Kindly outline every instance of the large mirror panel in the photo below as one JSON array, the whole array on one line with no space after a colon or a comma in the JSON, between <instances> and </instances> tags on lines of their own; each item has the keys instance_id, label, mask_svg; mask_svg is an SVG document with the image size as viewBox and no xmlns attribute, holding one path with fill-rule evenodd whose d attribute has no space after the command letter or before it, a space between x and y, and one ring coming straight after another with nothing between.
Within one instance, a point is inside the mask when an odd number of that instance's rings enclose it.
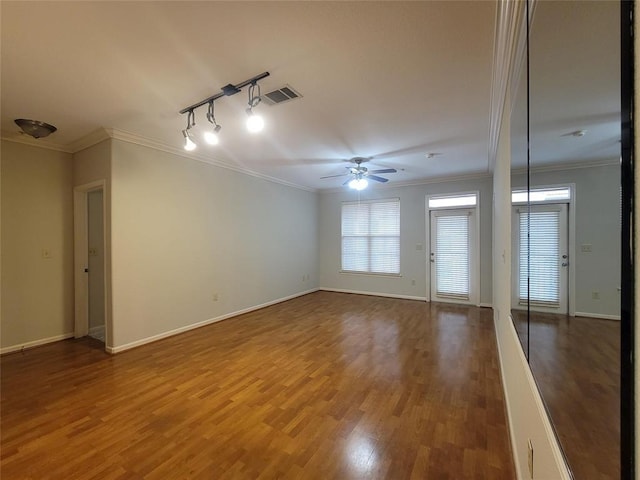
<instances>
[{"instance_id":1,"label":"large mirror panel","mask_svg":"<svg viewBox=\"0 0 640 480\"><path fill-rule=\"evenodd\" d=\"M511 153L512 185L516 185L518 190L527 190L528 142L528 73L525 56L523 56L515 68L516 74L511 87L510 143ZM529 343L528 304L526 296L521 295L523 287L526 291L526 283L522 284L523 274L525 281L528 274L527 260L520 252L521 233L527 234L527 230L521 232L518 223L517 210L526 210L527 204L513 205L512 226L512 262L513 269L511 295L511 312L513 321L524 352L528 359L529 351Z\"/></svg>"},{"instance_id":2,"label":"large mirror panel","mask_svg":"<svg viewBox=\"0 0 640 480\"><path fill-rule=\"evenodd\" d=\"M620 479L620 341L621 215L620 162L620 4L612 1L580 1L556 2L538 1L535 5L529 40L529 171L514 171L512 182L514 189L525 189L529 184L528 198L513 205L514 251L525 252L528 263L513 261L514 292L527 292L527 338L529 363L568 463L576 479ZM513 308L523 307L514 299ZM523 316L520 310L513 320ZM522 281L529 282L523 291Z\"/></svg>"}]
</instances>

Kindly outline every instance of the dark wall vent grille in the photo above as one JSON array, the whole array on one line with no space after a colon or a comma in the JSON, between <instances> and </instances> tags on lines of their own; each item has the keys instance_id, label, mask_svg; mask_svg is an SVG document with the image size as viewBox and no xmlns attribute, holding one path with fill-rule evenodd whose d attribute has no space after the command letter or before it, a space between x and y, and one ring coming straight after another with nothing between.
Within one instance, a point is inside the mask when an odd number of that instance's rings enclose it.
<instances>
[{"instance_id":1,"label":"dark wall vent grille","mask_svg":"<svg viewBox=\"0 0 640 480\"><path fill-rule=\"evenodd\" d=\"M283 87L264 94L262 96L263 101L270 105L274 105L284 103L303 96L288 85Z\"/></svg>"}]
</instances>

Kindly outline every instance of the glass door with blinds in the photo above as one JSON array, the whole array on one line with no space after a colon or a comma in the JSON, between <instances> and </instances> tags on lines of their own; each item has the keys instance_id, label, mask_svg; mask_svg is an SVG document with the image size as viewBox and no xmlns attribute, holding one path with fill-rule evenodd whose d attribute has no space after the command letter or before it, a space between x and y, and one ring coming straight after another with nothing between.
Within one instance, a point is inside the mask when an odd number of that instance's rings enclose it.
<instances>
[{"instance_id":1,"label":"glass door with blinds","mask_svg":"<svg viewBox=\"0 0 640 480\"><path fill-rule=\"evenodd\" d=\"M475 208L463 209L431 210L430 215L430 270L431 300L436 301L477 304L478 287L476 280L476 256L475 247L476 217Z\"/></svg>"},{"instance_id":2,"label":"glass door with blinds","mask_svg":"<svg viewBox=\"0 0 640 480\"><path fill-rule=\"evenodd\" d=\"M512 276L513 286L512 290L513 294L512 303L514 308L526 308L528 298L531 310L563 314L568 314L568 266L570 260L568 254L568 204L548 204L546 205L532 205L529 215L526 205L514 206L512 225L514 229L512 252L513 256L512 264L514 272ZM527 238L527 231L531 232Z\"/></svg>"}]
</instances>

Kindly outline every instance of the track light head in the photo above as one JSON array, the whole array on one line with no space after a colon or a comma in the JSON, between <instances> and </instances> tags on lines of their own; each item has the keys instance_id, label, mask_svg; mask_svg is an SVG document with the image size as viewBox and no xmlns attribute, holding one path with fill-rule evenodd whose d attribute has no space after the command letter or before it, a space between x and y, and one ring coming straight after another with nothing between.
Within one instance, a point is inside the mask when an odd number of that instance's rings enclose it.
<instances>
[{"instance_id":1,"label":"track light head","mask_svg":"<svg viewBox=\"0 0 640 480\"><path fill-rule=\"evenodd\" d=\"M247 128L252 133L261 131L264 127L264 120L258 115L254 114L253 110L262 100L260 91L260 87L257 82L270 75L268 71L263 73L249 79L236 85L229 84L222 88L221 92L183 109L178 113L183 114L187 114L187 124L186 129L182 131L185 139L184 150L191 151L197 147L190 134L190 129L195 126L194 110L208 104L207 120L213 125L213 128L203 133L204 139L208 144L215 145L219 143L219 139L218 134L221 130L221 126L217 122L214 115L214 101L224 96L229 96L234 95L240 92L242 88L248 86L248 91L249 95L247 113L249 117L247 120Z\"/></svg>"},{"instance_id":2,"label":"track light head","mask_svg":"<svg viewBox=\"0 0 640 480\"><path fill-rule=\"evenodd\" d=\"M211 145L217 145L219 142L219 138L217 134L220 128L219 129L219 126L212 131L209 130L204 133L203 136L206 142Z\"/></svg>"},{"instance_id":3,"label":"track light head","mask_svg":"<svg viewBox=\"0 0 640 480\"><path fill-rule=\"evenodd\" d=\"M214 115L214 101L209 101L208 111L206 117L209 122L215 126L212 131L210 130L206 131L203 136L206 142L211 145L217 145L219 142L218 132L219 133L222 127L218 125Z\"/></svg>"},{"instance_id":4,"label":"track light head","mask_svg":"<svg viewBox=\"0 0 640 480\"><path fill-rule=\"evenodd\" d=\"M187 151L191 151L195 150L197 146L193 141L190 136L188 129L189 130L188 128L182 131L183 135L185 139L184 149Z\"/></svg>"},{"instance_id":5,"label":"track light head","mask_svg":"<svg viewBox=\"0 0 640 480\"><path fill-rule=\"evenodd\" d=\"M248 116L246 124L248 131L252 133L256 133L262 131L264 127L264 121L261 116L254 113L251 108L246 110Z\"/></svg>"}]
</instances>

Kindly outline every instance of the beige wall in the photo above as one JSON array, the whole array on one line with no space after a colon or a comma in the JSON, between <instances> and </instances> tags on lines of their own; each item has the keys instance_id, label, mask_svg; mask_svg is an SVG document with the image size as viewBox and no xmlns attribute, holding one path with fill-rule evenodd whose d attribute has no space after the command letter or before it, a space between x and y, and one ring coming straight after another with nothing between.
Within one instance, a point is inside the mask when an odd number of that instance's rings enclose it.
<instances>
[{"instance_id":1,"label":"beige wall","mask_svg":"<svg viewBox=\"0 0 640 480\"><path fill-rule=\"evenodd\" d=\"M103 191L104 219L104 306L105 343L107 347L111 347L113 342L112 301L111 252L111 140L106 140L101 142L74 154L73 173L74 187L81 187L99 182L104 182ZM74 265L77 275L83 276L84 265ZM85 308L84 304L79 308Z\"/></svg>"},{"instance_id":2,"label":"beige wall","mask_svg":"<svg viewBox=\"0 0 640 480\"><path fill-rule=\"evenodd\" d=\"M111 204L114 348L118 350L148 339L303 292L317 287L317 195L184 157L113 139L112 146Z\"/></svg>"},{"instance_id":3,"label":"beige wall","mask_svg":"<svg viewBox=\"0 0 640 480\"><path fill-rule=\"evenodd\" d=\"M317 226L318 210L316 194L172 154L116 140L107 140L73 155L3 141L2 186L2 347L18 348L23 344L72 334L74 327L73 298L73 187L105 180L107 312L107 348L117 351L169 334L317 288L318 238ZM42 259L41 249L51 249L52 259Z\"/></svg>"},{"instance_id":4,"label":"beige wall","mask_svg":"<svg viewBox=\"0 0 640 480\"><path fill-rule=\"evenodd\" d=\"M69 154L2 140L1 189L2 240L1 244L2 264L2 306L0 328L2 350L7 351L8 347L21 347L67 336L73 332L73 257L72 158ZM50 258L43 258L43 250L50 251Z\"/></svg>"}]
</instances>

